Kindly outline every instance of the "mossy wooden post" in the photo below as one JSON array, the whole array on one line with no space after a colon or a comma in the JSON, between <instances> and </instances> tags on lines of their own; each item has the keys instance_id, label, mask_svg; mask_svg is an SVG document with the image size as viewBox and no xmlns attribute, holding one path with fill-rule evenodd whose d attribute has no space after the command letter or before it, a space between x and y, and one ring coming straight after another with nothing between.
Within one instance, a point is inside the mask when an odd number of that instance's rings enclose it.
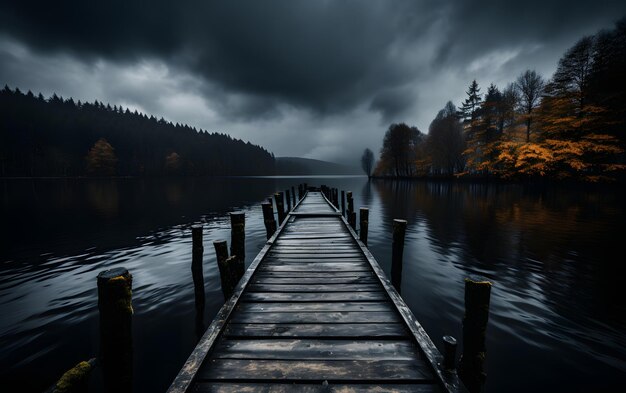
<instances>
[{"instance_id":1,"label":"mossy wooden post","mask_svg":"<svg viewBox=\"0 0 626 393\"><path fill-rule=\"evenodd\" d=\"M97 277L98 295L98 305L100 317L100 335L101 341L100 354L105 392L130 392L132 388L132 370L133 354L132 331L132 276L127 269L121 267L100 272Z\"/></svg>"},{"instance_id":2,"label":"mossy wooden post","mask_svg":"<svg viewBox=\"0 0 626 393\"><path fill-rule=\"evenodd\" d=\"M47 393L71 393L88 392L88 378L96 363L96 359L93 358L87 361L82 361L62 375L60 379L56 382L54 386L45 391Z\"/></svg>"},{"instance_id":3,"label":"mossy wooden post","mask_svg":"<svg viewBox=\"0 0 626 393\"><path fill-rule=\"evenodd\" d=\"M457 340L453 337L448 335L443 337L444 347L444 352L443 354L444 358L443 365L446 370L454 370L456 367Z\"/></svg>"},{"instance_id":4,"label":"mossy wooden post","mask_svg":"<svg viewBox=\"0 0 626 393\"><path fill-rule=\"evenodd\" d=\"M401 293L401 286L403 253L407 220L395 219L393 221L393 233L392 252L391 281L398 293Z\"/></svg>"},{"instance_id":5,"label":"mossy wooden post","mask_svg":"<svg viewBox=\"0 0 626 393\"><path fill-rule=\"evenodd\" d=\"M345 196L345 191L343 190L341 190L341 208L342 216L345 216L346 207Z\"/></svg>"},{"instance_id":6,"label":"mossy wooden post","mask_svg":"<svg viewBox=\"0 0 626 393\"><path fill-rule=\"evenodd\" d=\"M278 219L278 226L282 225L286 215L285 216L283 201L283 196L281 192L279 192L274 194L275 201Z\"/></svg>"},{"instance_id":7,"label":"mossy wooden post","mask_svg":"<svg viewBox=\"0 0 626 393\"><path fill-rule=\"evenodd\" d=\"M290 191L288 188L285 192L285 196L287 209L286 208L287 212L291 211L291 202Z\"/></svg>"},{"instance_id":8,"label":"mossy wooden post","mask_svg":"<svg viewBox=\"0 0 626 393\"><path fill-rule=\"evenodd\" d=\"M484 370L484 364L486 357L486 329L488 321L491 288L492 284L488 281L465 278L465 314L463 320L463 352L460 360L459 369L459 374L462 380L470 392L479 392L486 378Z\"/></svg>"},{"instance_id":9,"label":"mossy wooden post","mask_svg":"<svg viewBox=\"0 0 626 393\"><path fill-rule=\"evenodd\" d=\"M360 240L367 246L368 231L369 213L369 209L367 208L361 207L360 210L360 232L359 230Z\"/></svg>"},{"instance_id":10,"label":"mossy wooden post","mask_svg":"<svg viewBox=\"0 0 626 393\"><path fill-rule=\"evenodd\" d=\"M266 235L268 240L276 231L277 227L271 203L262 203L262 207L264 222L266 230Z\"/></svg>"},{"instance_id":11,"label":"mossy wooden post","mask_svg":"<svg viewBox=\"0 0 626 393\"><path fill-rule=\"evenodd\" d=\"M296 203L297 203L296 199L296 195L294 186L291 187L291 192L293 205L295 208Z\"/></svg>"},{"instance_id":12,"label":"mossy wooden post","mask_svg":"<svg viewBox=\"0 0 626 393\"><path fill-rule=\"evenodd\" d=\"M192 262L191 266L194 289L196 316L195 320L196 324L196 335L199 341L204 332L204 320L205 294L203 272L203 253L204 249L203 244L203 225L197 224L192 226Z\"/></svg>"}]
</instances>

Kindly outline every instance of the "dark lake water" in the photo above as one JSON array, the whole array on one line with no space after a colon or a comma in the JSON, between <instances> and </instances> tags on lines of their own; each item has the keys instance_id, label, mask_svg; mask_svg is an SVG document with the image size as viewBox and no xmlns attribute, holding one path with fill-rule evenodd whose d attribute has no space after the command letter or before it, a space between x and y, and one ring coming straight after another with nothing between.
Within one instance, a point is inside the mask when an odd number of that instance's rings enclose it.
<instances>
[{"instance_id":1,"label":"dark lake water","mask_svg":"<svg viewBox=\"0 0 626 393\"><path fill-rule=\"evenodd\" d=\"M230 238L228 211L243 210L246 214L246 253L249 264L266 241L260 205L272 193L305 181L312 185L323 184L354 192L355 207L370 207L369 247L388 275L390 266L392 218L409 220L404 257L402 296L439 348L445 333L460 338L465 276L483 275L493 282L487 345L487 392L568 391L621 391L626 379L626 314L624 242L626 238L625 193L619 189L426 182L369 182L364 177L341 178L300 178L57 180L0 180L0 374L0 391L40 392L54 383L62 373L80 361L95 357L99 351L96 275L103 270L123 265L133 273L134 392L165 391L223 302L212 241ZM206 302L204 313L197 320L191 269L191 224L204 223L204 267ZM101 377L96 371L91 381L95 391L100 391Z\"/></svg>"}]
</instances>

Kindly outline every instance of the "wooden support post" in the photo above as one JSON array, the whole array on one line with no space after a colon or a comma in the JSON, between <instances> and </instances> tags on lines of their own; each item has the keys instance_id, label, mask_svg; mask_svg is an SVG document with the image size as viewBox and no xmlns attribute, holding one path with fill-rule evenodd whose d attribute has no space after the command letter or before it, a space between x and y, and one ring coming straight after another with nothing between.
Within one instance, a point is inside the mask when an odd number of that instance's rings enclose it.
<instances>
[{"instance_id":1,"label":"wooden support post","mask_svg":"<svg viewBox=\"0 0 626 393\"><path fill-rule=\"evenodd\" d=\"M303 188L302 184L299 184L298 187L298 200L301 200L303 195Z\"/></svg>"},{"instance_id":2,"label":"wooden support post","mask_svg":"<svg viewBox=\"0 0 626 393\"><path fill-rule=\"evenodd\" d=\"M486 379L486 374L484 371L484 364L486 357L486 329L488 321L491 286L491 282L483 280L474 280L466 277L465 282L465 314L463 320L463 352L460 361L459 370L459 374L462 380L470 392L479 392Z\"/></svg>"},{"instance_id":3,"label":"wooden support post","mask_svg":"<svg viewBox=\"0 0 626 393\"><path fill-rule=\"evenodd\" d=\"M227 242L223 240L213 242L215 248L220 276L222 291L226 300L231 297L234 289L245 272L245 268L244 261L240 259L235 255L228 257L228 249Z\"/></svg>"},{"instance_id":4,"label":"wooden support post","mask_svg":"<svg viewBox=\"0 0 626 393\"><path fill-rule=\"evenodd\" d=\"M360 232L359 230L360 240L367 246L368 230L369 214L369 210L370 209L361 207L360 210Z\"/></svg>"},{"instance_id":5,"label":"wooden support post","mask_svg":"<svg viewBox=\"0 0 626 393\"><path fill-rule=\"evenodd\" d=\"M343 190L341 190L341 210L342 216L345 216L346 207L345 196L345 191Z\"/></svg>"},{"instance_id":6,"label":"wooden support post","mask_svg":"<svg viewBox=\"0 0 626 393\"><path fill-rule=\"evenodd\" d=\"M218 241L214 241L213 244L215 249L216 257L218 265L219 266L221 262L225 261L229 256L228 248L226 240L220 240Z\"/></svg>"},{"instance_id":7,"label":"wooden support post","mask_svg":"<svg viewBox=\"0 0 626 393\"><path fill-rule=\"evenodd\" d=\"M200 340L205 330L204 323L205 293L203 273L203 253L204 249L203 245L202 232L203 228L202 225L192 225L192 241L193 245L192 250L192 263L191 268L194 287L195 306L196 312L195 318L196 326L196 336L198 341Z\"/></svg>"},{"instance_id":8,"label":"wooden support post","mask_svg":"<svg viewBox=\"0 0 626 393\"><path fill-rule=\"evenodd\" d=\"M264 222L266 230L267 239L270 239L272 235L276 232L277 226L276 219L275 219L271 203L262 203L262 207Z\"/></svg>"},{"instance_id":9,"label":"wooden support post","mask_svg":"<svg viewBox=\"0 0 626 393\"><path fill-rule=\"evenodd\" d=\"M245 272L245 268L243 260L234 255L224 260L219 265L222 289L225 299L228 300L232 296L233 292L239 281Z\"/></svg>"},{"instance_id":10,"label":"wooden support post","mask_svg":"<svg viewBox=\"0 0 626 393\"><path fill-rule=\"evenodd\" d=\"M283 201L283 197L282 192L279 192L274 194L274 196L276 207L278 219L278 226L282 225L286 215L285 216Z\"/></svg>"},{"instance_id":11,"label":"wooden support post","mask_svg":"<svg viewBox=\"0 0 626 393\"><path fill-rule=\"evenodd\" d=\"M456 367L457 340L453 337L448 335L443 337L444 347L444 355L443 353L444 358L443 365L446 370L454 370Z\"/></svg>"},{"instance_id":12,"label":"wooden support post","mask_svg":"<svg viewBox=\"0 0 626 393\"><path fill-rule=\"evenodd\" d=\"M192 246L194 253L197 249L198 250L202 252L204 248L203 247L203 226L200 224L195 224L191 226L192 232Z\"/></svg>"},{"instance_id":13,"label":"wooden support post","mask_svg":"<svg viewBox=\"0 0 626 393\"><path fill-rule=\"evenodd\" d=\"M230 212L231 230L231 256L235 256L241 260L241 261L245 261L245 212Z\"/></svg>"},{"instance_id":14,"label":"wooden support post","mask_svg":"<svg viewBox=\"0 0 626 393\"><path fill-rule=\"evenodd\" d=\"M348 212L353 212L354 210L354 203L352 193L353 192L349 191L346 194L348 209L347 207Z\"/></svg>"},{"instance_id":15,"label":"wooden support post","mask_svg":"<svg viewBox=\"0 0 626 393\"><path fill-rule=\"evenodd\" d=\"M405 236L407 221L399 219L393 219L393 235L392 252L391 281L398 293L401 293L401 282L403 253Z\"/></svg>"},{"instance_id":16,"label":"wooden support post","mask_svg":"<svg viewBox=\"0 0 626 393\"><path fill-rule=\"evenodd\" d=\"M305 195L308 190L308 183L304 183L304 191Z\"/></svg>"},{"instance_id":17,"label":"wooden support post","mask_svg":"<svg viewBox=\"0 0 626 393\"><path fill-rule=\"evenodd\" d=\"M132 332L132 276L127 269L121 267L100 272L97 277L98 295L98 305L100 316L100 337L101 341L100 354L105 392L132 392L132 371L133 355Z\"/></svg>"},{"instance_id":18,"label":"wooden support post","mask_svg":"<svg viewBox=\"0 0 626 393\"><path fill-rule=\"evenodd\" d=\"M291 202L290 191L288 188L285 192L285 196L287 209L287 212L290 212L291 210Z\"/></svg>"},{"instance_id":19,"label":"wooden support post","mask_svg":"<svg viewBox=\"0 0 626 393\"><path fill-rule=\"evenodd\" d=\"M296 201L296 196L294 186L291 187L291 192L293 204L293 206L294 208L297 202Z\"/></svg>"},{"instance_id":20,"label":"wooden support post","mask_svg":"<svg viewBox=\"0 0 626 393\"><path fill-rule=\"evenodd\" d=\"M352 211L353 212L349 212L349 216L348 220L349 224L352 228L352 229L356 231L356 212Z\"/></svg>"}]
</instances>

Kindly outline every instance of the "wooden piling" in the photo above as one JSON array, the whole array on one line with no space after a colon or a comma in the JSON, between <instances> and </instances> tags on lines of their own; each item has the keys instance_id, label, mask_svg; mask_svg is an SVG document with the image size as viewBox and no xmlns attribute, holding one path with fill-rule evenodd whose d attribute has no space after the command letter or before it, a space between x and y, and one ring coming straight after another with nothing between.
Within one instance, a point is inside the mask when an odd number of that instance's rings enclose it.
<instances>
[{"instance_id":1,"label":"wooden piling","mask_svg":"<svg viewBox=\"0 0 626 393\"><path fill-rule=\"evenodd\" d=\"M235 254L229 257L228 250L227 241L222 240L213 242L215 249L220 277L222 291L226 300L231 297L234 289L245 272L245 265L243 260L238 258Z\"/></svg>"},{"instance_id":2,"label":"wooden piling","mask_svg":"<svg viewBox=\"0 0 626 393\"><path fill-rule=\"evenodd\" d=\"M456 367L457 340L451 336L447 335L443 337L444 347L444 352L443 354L444 358L443 365L446 370L454 370Z\"/></svg>"},{"instance_id":3,"label":"wooden piling","mask_svg":"<svg viewBox=\"0 0 626 393\"><path fill-rule=\"evenodd\" d=\"M291 211L291 203L290 190L288 189L286 190L285 191L285 196L286 202L287 212Z\"/></svg>"},{"instance_id":4,"label":"wooden piling","mask_svg":"<svg viewBox=\"0 0 626 393\"><path fill-rule=\"evenodd\" d=\"M399 294L401 291L401 285L402 265L404 244L407 221L399 219L393 219L393 232L392 253L391 280L393 285Z\"/></svg>"},{"instance_id":5,"label":"wooden piling","mask_svg":"<svg viewBox=\"0 0 626 393\"><path fill-rule=\"evenodd\" d=\"M354 203L352 193L353 192L349 191L346 194L347 202L348 206L347 211L350 212L354 212Z\"/></svg>"},{"instance_id":6,"label":"wooden piling","mask_svg":"<svg viewBox=\"0 0 626 393\"><path fill-rule=\"evenodd\" d=\"M360 232L359 230L360 239L366 246L367 244L368 233L369 213L369 209L367 208L361 207L360 210Z\"/></svg>"},{"instance_id":7,"label":"wooden piling","mask_svg":"<svg viewBox=\"0 0 626 393\"><path fill-rule=\"evenodd\" d=\"M262 203L262 207L264 222L266 230L266 235L268 239L274 234L277 228L277 224L274 215L271 203Z\"/></svg>"},{"instance_id":8,"label":"wooden piling","mask_svg":"<svg viewBox=\"0 0 626 393\"><path fill-rule=\"evenodd\" d=\"M132 276L127 269L121 267L100 272L97 277L98 295L98 305L100 317L100 337L101 341L100 354L100 361L102 365L103 381L106 392L130 392L132 388L132 362L133 358L132 329Z\"/></svg>"},{"instance_id":9,"label":"wooden piling","mask_svg":"<svg viewBox=\"0 0 626 393\"><path fill-rule=\"evenodd\" d=\"M194 251L198 250L203 251L203 226L200 224L195 224L191 226L192 232L192 247Z\"/></svg>"},{"instance_id":10,"label":"wooden piling","mask_svg":"<svg viewBox=\"0 0 626 393\"><path fill-rule=\"evenodd\" d=\"M219 266L220 262L222 262L226 260L229 256L228 248L226 240L219 240L213 242L214 248L215 248L216 258Z\"/></svg>"},{"instance_id":11,"label":"wooden piling","mask_svg":"<svg viewBox=\"0 0 626 393\"><path fill-rule=\"evenodd\" d=\"M294 186L291 187L291 192L293 205L295 208L296 202L297 204L296 200L296 196Z\"/></svg>"},{"instance_id":12,"label":"wooden piling","mask_svg":"<svg viewBox=\"0 0 626 393\"><path fill-rule=\"evenodd\" d=\"M193 245L192 250L192 262L191 266L194 289L195 308L196 312L195 316L196 328L196 334L197 340L200 340L205 330L204 323L205 295L203 272L203 252L204 250L202 236L203 225L192 225L192 232Z\"/></svg>"},{"instance_id":13,"label":"wooden piling","mask_svg":"<svg viewBox=\"0 0 626 393\"><path fill-rule=\"evenodd\" d=\"M465 278L465 314L463 320L463 352L460 360L459 369L459 375L470 392L476 392L480 391L487 375L484 371L484 364L486 357L486 329L488 321L491 286L491 282L483 280L477 280Z\"/></svg>"},{"instance_id":14,"label":"wooden piling","mask_svg":"<svg viewBox=\"0 0 626 393\"><path fill-rule=\"evenodd\" d=\"M282 192L279 192L274 194L274 196L276 207L278 219L278 226L282 225L283 222L286 216L284 209Z\"/></svg>"},{"instance_id":15,"label":"wooden piling","mask_svg":"<svg viewBox=\"0 0 626 393\"><path fill-rule=\"evenodd\" d=\"M231 256L235 256L241 260L241 261L245 261L245 212L230 212L231 230Z\"/></svg>"},{"instance_id":16,"label":"wooden piling","mask_svg":"<svg viewBox=\"0 0 626 393\"><path fill-rule=\"evenodd\" d=\"M303 188L302 184L299 184L298 187L298 200L301 200L303 195Z\"/></svg>"},{"instance_id":17,"label":"wooden piling","mask_svg":"<svg viewBox=\"0 0 626 393\"><path fill-rule=\"evenodd\" d=\"M239 281L245 272L245 268L244 261L240 259L235 255L234 255L224 260L219 266L222 289L225 299L228 300L232 296L233 292Z\"/></svg>"},{"instance_id":18,"label":"wooden piling","mask_svg":"<svg viewBox=\"0 0 626 393\"><path fill-rule=\"evenodd\" d=\"M343 190L341 190L341 208L342 216L345 216L346 206L345 195L345 191Z\"/></svg>"}]
</instances>

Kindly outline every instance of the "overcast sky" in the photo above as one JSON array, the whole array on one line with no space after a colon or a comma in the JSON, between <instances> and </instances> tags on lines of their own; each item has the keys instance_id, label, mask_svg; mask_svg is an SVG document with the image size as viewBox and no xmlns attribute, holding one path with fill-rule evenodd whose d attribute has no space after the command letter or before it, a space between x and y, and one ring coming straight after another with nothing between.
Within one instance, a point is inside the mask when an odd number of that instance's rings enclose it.
<instances>
[{"instance_id":1,"label":"overcast sky","mask_svg":"<svg viewBox=\"0 0 626 393\"><path fill-rule=\"evenodd\" d=\"M502 88L525 69L535 69L546 77L551 76L562 53L581 37L609 27L626 13L626 1L529 0L511 3L497 0L353 1L340 0L228 1L128 1L54 1L0 0L0 83L48 96L55 92L64 97L115 104L207 130L221 132L262 145L279 156L300 156L354 164L366 146L378 152L384 132L391 122L405 122L427 132L430 121L449 99L459 105L469 82L476 78L484 92L491 81Z\"/></svg>"}]
</instances>

